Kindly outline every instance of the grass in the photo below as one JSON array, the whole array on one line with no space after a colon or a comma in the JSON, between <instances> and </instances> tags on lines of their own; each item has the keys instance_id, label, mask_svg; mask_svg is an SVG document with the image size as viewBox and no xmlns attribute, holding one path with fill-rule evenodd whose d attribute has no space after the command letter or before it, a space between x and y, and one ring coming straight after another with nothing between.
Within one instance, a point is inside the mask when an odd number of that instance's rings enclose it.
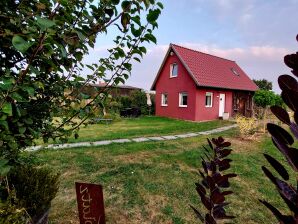
<instances>
[{"instance_id":1,"label":"grass","mask_svg":"<svg viewBox=\"0 0 298 224\"><path fill-rule=\"evenodd\" d=\"M156 136L170 134L178 134L188 132L196 131L196 132L209 130L223 126L233 124L229 121L218 120L205 122L193 122L173 119L160 117L150 116L137 118L129 119L122 119L118 121L115 121L110 124L96 124L81 128L79 132L79 136L78 140L73 137L69 138L69 142L97 141L102 140L109 140L123 138L129 138L145 136ZM41 144L41 140L37 143Z\"/></svg>"},{"instance_id":2,"label":"grass","mask_svg":"<svg viewBox=\"0 0 298 224\"><path fill-rule=\"evenodd\" d=\"M104 193L107 223L115 224L130 223L172 223L176 224L189 223L199 223L195 218L193 213L189 206L190 203L203 210L195 190L194 183L199 179L196 170L201 167L200 158L203 154L202 145L206 143L206 136L199 136L194 138L180 139L171 141L115 144L93 148L81 148L56 151L46 150L33 153L33 162L42 166L46 164L62 173L60 191L52 204L50 215L51 223L56 224L79 223L75 195L74 182L79 181L95 183L101 183L104 187ZM235 193L227 198L230 203L228 211L238 217L231 223L277 223L270 213L259 203L257 199L267 199L278 207L284 209L285 207L277 195L273 186L261 172L261 167L265 162L262 153L267 152L280 159L280 155L274 147L268 136L261 137L258 141L244 141L235 137L238 131L234 129L220 134L232 142L233 149L232 160L232 170L239 175L232 182L232 188Z\"/></svg>"}]
</instances>

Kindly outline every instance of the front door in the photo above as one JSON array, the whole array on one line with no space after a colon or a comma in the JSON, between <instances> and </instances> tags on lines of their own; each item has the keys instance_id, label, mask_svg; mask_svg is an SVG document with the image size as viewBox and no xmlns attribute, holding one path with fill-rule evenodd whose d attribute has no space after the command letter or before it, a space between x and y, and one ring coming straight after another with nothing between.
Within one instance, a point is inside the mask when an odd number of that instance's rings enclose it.
<instances>
[{"instance_id":1,"label":"front door","mask_svg":"<svg viewBox=\"0 0 298 224\"><path fill-rule=\"evenodd\" d=\"M225 94L220 94L219 99L219 117L222 117L225 110Z\"/></svg>"}]
</instances>

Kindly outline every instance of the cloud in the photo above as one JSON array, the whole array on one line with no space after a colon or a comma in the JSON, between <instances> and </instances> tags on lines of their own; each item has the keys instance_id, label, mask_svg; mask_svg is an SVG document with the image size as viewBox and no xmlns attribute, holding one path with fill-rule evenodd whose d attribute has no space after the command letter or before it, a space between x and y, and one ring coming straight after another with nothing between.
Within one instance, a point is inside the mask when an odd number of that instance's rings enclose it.
<instances>
[{"instance_id":1,"label":"cloud","mask_svg":"<svg viewBox=\"0 0 298 224\"><path fill-rule=\"evenodd\" d=\"M204 52L205 53L211 54L229 59L237 61L240 59L243 60L254 58L255 60L259 60L275 62L280 60L284 55L290 53L291 51L290 49L278 47L270 46L254 46L242 48L221 48L214 45L210 45L193 43L181 43L181 45L189 48Z\"/></svg>"}]
</instances>

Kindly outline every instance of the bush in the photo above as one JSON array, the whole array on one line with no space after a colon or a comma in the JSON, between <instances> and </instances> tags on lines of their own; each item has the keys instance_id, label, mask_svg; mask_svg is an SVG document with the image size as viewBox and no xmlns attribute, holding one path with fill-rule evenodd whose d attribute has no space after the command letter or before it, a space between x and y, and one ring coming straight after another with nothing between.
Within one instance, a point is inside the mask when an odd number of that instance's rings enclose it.
<instances>
[{"instance_id":1,"label":"bush","mask_svg":"<svg viewBox=\"0 0 298 224\"><path fill-rule=\"evenodd\" d=\"M153 95L151 94L150 94L152 105L149 107L147 104L147 97L146 92L137 90L138 91L134 91L130 96L123 96L118 99L122 106L120 110L121 111L123 111L127 109L128 108L136 108L140 109L142 115L151 115L155 114L155 100Z\"/></svg>"},{"instance_id":2,"label":"bush","mask_svg":"<svg viewBox=\"0 0 298 224\"><path fill-rule=\"evenodd\" d=\"M37 168L30 165L23 165L12 168L7 177L8 182L10 190L15 190L16 194L17 202L17 206L21 208L25 208L28 213L32 218L34 220L45 213L50 207L51 202L54 198L58 192L59 178L60 174L54 173L48 168Z\"/></svg>"},{"instance_id":3,"label":"bush","mask_svg":"<svg viewBox=\"0 0 298 224\"><path fill-rule=\"evenodd\" d=\"M4 201L0 200L0 223L3 224L19 224L30 223L31 218L29 216L24 208L19 208L17 205L17 201L15 193L15 191L11 191L10 194L10 196Z\"/></svg>"},{"instance_id":4,"label":"bush","mask_svg":"<svg viewBox=\"0 0 298 224\"><path fill-rule=\"evenodd\" d=\"M239 128L240 134L242 138L249 138L253 136L257 130L257 123L255 119L253 118L248 118L243 116L237 115L236 117L236 121Z\"/></svg>"}]
</instances>

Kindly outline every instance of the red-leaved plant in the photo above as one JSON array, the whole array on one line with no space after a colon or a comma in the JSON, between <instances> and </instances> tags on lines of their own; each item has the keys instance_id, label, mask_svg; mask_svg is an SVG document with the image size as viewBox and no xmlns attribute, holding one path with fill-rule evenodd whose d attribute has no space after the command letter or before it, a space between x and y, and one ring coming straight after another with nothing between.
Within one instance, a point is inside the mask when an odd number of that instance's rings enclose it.
<instances>
[{"instance_id":1,"label":"red-leaved plant","mask_svg":"<svg viewBox=\"0 0 298 224\"><path fill-rule=\"evenodd\" d=\"M278 80L279 85L282 91L281 95L284 102L294 113L293 119L291 119L287 111L279 106L275 106L271 107L272 113L281 121L285 124L288 125L292 135L283 128L277 125L270 123L267 124L267 128L272 137L272 140L277 149L281 152L292 169L298 174L298 149L294 148L293 145L295 141L294 137L297 142L298 136L298 84L296 78L289 75L281 75ZM289 183L290 178L286 169L281 163L271 156L267 154L263 154L270 164L279 175L280 177L273 175L271 171L264 166L262 168L265 174L273 183L276 187L278 192L291 211L291 215L283 215L280 211L267 201L259 200L271 211L281 224L298 224L298 179L296 188ZM294 54L286 55L284 61L287 66L292 69L292 73L298 78L298 51ZM298 42L298 34L296 38Z\"/></svg>"},{"instance_id":2,"label":"red-leaved plant","mask_svg":"<svg viewBox=\"0 0 298 224\"><path fill-rule=\"evenodd\" d=\"M227 219L231 219L235 216L226 215L225 209L224 207L230 203L225 202L225 197L233 192L225 189L230 188L229 178L235 177L237 174L223 174L223 172L229 169L232 160L225 158L230 154L232 150L230 149L231 143L225 141L222 137L218 137L220 138L209 140L208 138L209 147L205 147L203 146L206 151L205 154L205 158L202 157L202 163L203 169L198 172L202 178L202 180L196 183L196 190L203 204L208 212L205 215L199 211L195 207L191 205L191 207L194 211L198 219L202 221L202 223L209 224L216 224L218 220Z\"/></svg>"}]
</instances>

